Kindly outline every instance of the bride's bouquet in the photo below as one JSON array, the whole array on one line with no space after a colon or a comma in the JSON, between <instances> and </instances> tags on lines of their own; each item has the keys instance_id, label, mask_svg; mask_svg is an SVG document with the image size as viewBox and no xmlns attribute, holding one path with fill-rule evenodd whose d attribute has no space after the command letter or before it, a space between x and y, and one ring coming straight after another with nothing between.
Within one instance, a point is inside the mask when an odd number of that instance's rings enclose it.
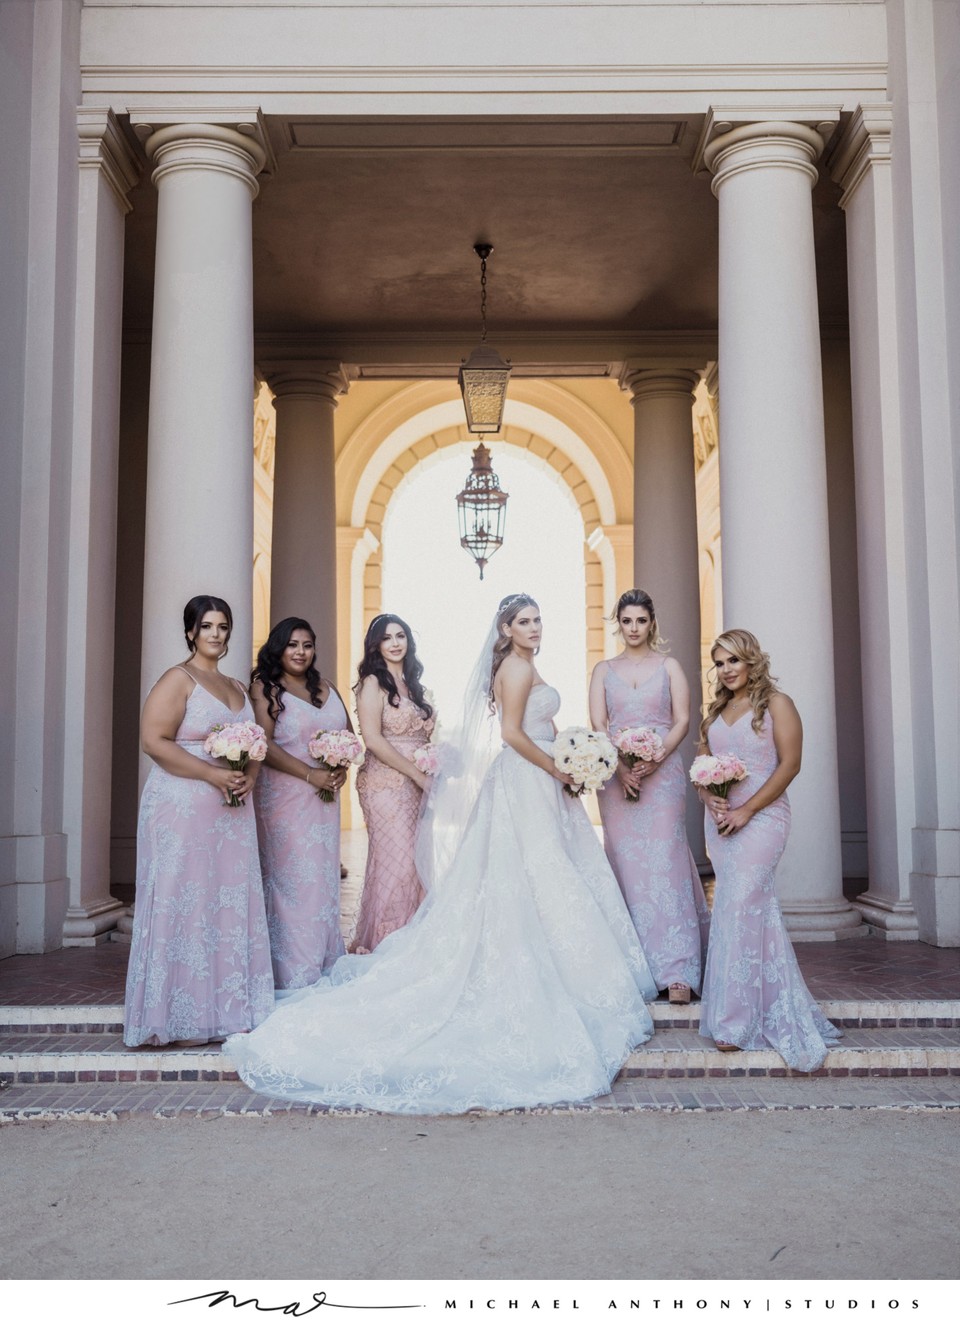
<instances>
[{"instance_id":1,"label":"bride's bouquet","mask_svg":"<svg viewBox=\"0 0 960 1327\"><path fill-rule=\"evenodd\" d=\"M318 767L330 771L352 764L359 765L363 763L364 753L362 745L358 737L348 730L317 730L308 741L308 751L311 757L318 762ZM319 799L325 802L334 802L335 794L331 789L316 789Z\"/></svg>"},{"instance_id":2,"label":"bride's bouquet","mask_svg":"<svg viewBox=\"0 0 960 1327\"><path fill-rule=\"evenodd\" d=\"M266 735L262 727L252 722L244 721L235 723L214 725L204 743L204 751L213 757L225 759L231 769L244 770L250 760L263 761L267 752ZM226 795L225 804L232 807L241 807L244 801L231 791Z\"/></svg>"},{"instance_id":3,"label":"bride's bouquet","mask_svg":"<svg viewBox=\"0 0 960 1327\"><path fill-rule=\"evenodd\" d=\"M690 781L699 789L704 788L719 797L726 798L731 785L748 777L749 772L743 762L735 755L727 753L718 755L701 755L694 760L689 772Z\"/></svg>"},{"instance_id":4,"label":"bride's bouquet","mask_svg":"<svg viewBox=\"0 0 960 1327\"><path fill-rule=\"evenodd\" d=\"M580 727L571 727L558 734L554 742L553 755L555 765L561 772L573 775L573 785L563 785L569 795L577 797L588 791L595 791L604 785L614 774L618 757L616 749L604 733Z\"/></svg>"},{"instance_id":5,"label":"bride's bouquet","mask_svg":"<svg viewBox=\"0 0 960 1327\"><path fill-rule=\"evenodd\" d=\"M655 729L648 727L622 729L614 738L614 744L621 757L631 770L638 763L655 762L661 758L664 750L664 742ZM628 800L639 800L639 790L624 788L625 795Z\"/></svg>"}]
</instances>

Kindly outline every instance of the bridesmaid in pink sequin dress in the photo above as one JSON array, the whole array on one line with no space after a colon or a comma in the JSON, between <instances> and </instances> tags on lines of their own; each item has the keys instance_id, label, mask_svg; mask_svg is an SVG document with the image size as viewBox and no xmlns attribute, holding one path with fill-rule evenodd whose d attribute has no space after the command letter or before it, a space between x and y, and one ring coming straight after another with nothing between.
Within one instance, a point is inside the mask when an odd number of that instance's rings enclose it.
<instances>
[{"instance_id":1,"label":"bridesmaid in pink sequin dress","mask_svg":"<svg viewBox=\"0 0 960 1327\"><path fill-rule=\"evenodd\" d=\"M726 800L703 789L707 845L717 877L700 1015L700 1034L711 1037L722 1051L775 1049L792 1069L809 1072L819 1067L840 1034L815 1003L801 975L774 889L775 873L789 834L790 808L785 791L801 768L802 728L794 703L774 686L767 657L753 634L738 628L721 634L710 651L717 670L716 692L701 724L701 753L738 755L748 770L748 778L731 786Z\"/></svg>"},{"instance_id":2,"label":"bridesmaid in pink sequin dress","mask_svg":"<svg viewBox=\"0 0 960 1327\"><path fill-rule=\"evenodd\" d=\"M660 639L653 603L646 591L632 588L620 597L614 615L625 645L622 654L595 667L590 690L591 726L608 731L612 739L626 728L650 727L664 740L664 756L657 762L641 762L631 768L621 760L616 775L598 794L607 856L616 876L658 989L667 990L672 1003L687 1003L700 986L710 918L698 872L687 841L685 825L686 776L678 749L689 728L689 686L677 660L659 653ZM635 801L627 797L628 789L639 793Z\"/></svg>"},{"instance_id":3,"label":"bridesmaid in pink sequin dress","mask_svg":"<svg viewBox=\"0 0 960 1327\"><path fill-rule=\"evenodd\" d=\"M351 949L360 953L373 951L385 936L407 924L425 895L413 860L421 800L430 780L413 763L414 750L428 744L436 721L420 680L423 670L409 626L395 615L379 614L368 627L356 690L359 725L366 748L365 761L357 775L357 790L368 833L368 857L359 914Z\"/></svg>"},{"instance_id":4,"label":"bridesmaid in pink sequin dress","mask_svg":"<svg viewBox=\"0 0 960 1327\"><path fill-rule=\"evenodd\" d=\"M308 750L309 739L319 730L353 730L342 701L333 684L321 677L315 666L317 636L308 622L292 616L275 625L260 651L251 682L251 695L257 719L268 735L268 753L254 793L262 871L274 977L278 991L312 985L344 951L340 922L340 800L323 801L318 794L321 789L337 794L346 780L346 769L328 771L317 767Z\"/></svg>"},{"instance_id":5,"label":"bridesmaid in pink sequin dress","mask_svg":"<svg viewBox=\"0 0 960 1327\"><path fill-rule=\"evenodd\" d=\"M256 762L239 772L204 753L203 744L213 725L255 719L243 685L220 674L218 664L225 651L233 622L229 607L222 599L199 595L184 610L184 628L192 656L184 663L168 670L154 686L144 706L141 731L143 749L155 762L143 789L138 826L136 907L126 986L124 1040L127 1045L204 1044L256 1026L273 1010L274 993L251 792L260 768ZM239 808L224 804L229 791L246 800Z\"/></svg>"}]
</instances>

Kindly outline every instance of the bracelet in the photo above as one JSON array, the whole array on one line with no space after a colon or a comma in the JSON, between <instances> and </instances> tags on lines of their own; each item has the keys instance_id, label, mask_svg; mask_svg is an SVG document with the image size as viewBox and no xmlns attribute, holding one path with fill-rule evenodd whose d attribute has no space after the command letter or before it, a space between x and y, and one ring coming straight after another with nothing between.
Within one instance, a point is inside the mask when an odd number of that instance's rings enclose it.
<instances>
[{"instance_id":1,"label":"bracelet","mask_svg":"<svg viewBox=\"0 0 960 1327\"><path fill-rule=\"evenodd\" d=\"M309 786L313 787L311 780L312 770L309 770L305 778L305 779Z\"/></svg>"}]
</instances>

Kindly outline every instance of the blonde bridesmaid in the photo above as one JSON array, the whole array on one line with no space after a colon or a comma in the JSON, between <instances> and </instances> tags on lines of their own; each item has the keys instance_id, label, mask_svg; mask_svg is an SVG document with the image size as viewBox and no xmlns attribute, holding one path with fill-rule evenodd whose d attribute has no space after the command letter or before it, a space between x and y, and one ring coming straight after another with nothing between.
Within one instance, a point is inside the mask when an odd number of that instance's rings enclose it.
<instances>
[{"instance_id":1,"label":"blonde bridesmaid","mask_svg":"<svg viewBox=\"0 0 960 1327\"><path fill-rule=\"evenodd\" d=\"M767 657L754 634L737 628L720 635L710 649L717 676L714 695L702 720L700 754L739 756L749 774L722 799L704 789L699 794L705 806L707 847L716 873L716 885L700 1017L701 1034L712 1038L723 1051L776 1049L790 1068L809 1072L819 1067L839 1034L814 1001L803 981L775 892L775 874L789 834L791 813L786 790L801 768L802 725L793 701L776 687Z\"/></svg>"},{"instance_id":2,"label":"blonde bridesmaid","mask_svg":"<svg viewBox=\"0 0 960 1327\"><path fill-rule=\"evenodd\" d=\"M608 732L613 740L624 729L643 727L654 729L664 742L660 759L630 766L621 758L616 775L598 794L606 850L658 988L667 991L671 1003L687 1003L700 988L709 917L699 875L686 838L685 811L687 780L678 749L689 729L690 696L687 681L678 662L664 652L653 603L646 591L634 587L620 596L613 615L624 644L620 654L595 666L590 685L591 726Z\"/></svg>"},{"instance_id":3,"label":"blonde bridesmaid","mask_svg":"<svg viewBox=\"0 0 960 1327\"><path fill-rule=\"evenodd\" d=\"M257 719L268 736L268 753L254 795L273 970L277 989L286 990L311 985L345 951L340 926L340 800L324 801L319 791L337 794L347 778L345 769L329 771L317 767L306 746L316 730L353 730L342 700L333 684L316 671L316 633L307 621L292 616L276 624L259 652L251 683L251 695Z\"/></svg>"},{"instance_id":4,"label":"blonde bridesmaid","mask_svg":"<svg viewBox=\"0 0 960 1327\"><path fill-rule=\"evenodd\" d=\"M359 914L351 949L361 953L373 951L385 936L408 923L425 895L413 860L421 800L430 780L413 764L413 751L429 742L436 721L421 681L423 670L409 626L397 616L385 613L375 616L367 631L355 690L360 731L367 751L357 778L357 790L368 834L368 856Z\"/></svg>"}]
</instances>

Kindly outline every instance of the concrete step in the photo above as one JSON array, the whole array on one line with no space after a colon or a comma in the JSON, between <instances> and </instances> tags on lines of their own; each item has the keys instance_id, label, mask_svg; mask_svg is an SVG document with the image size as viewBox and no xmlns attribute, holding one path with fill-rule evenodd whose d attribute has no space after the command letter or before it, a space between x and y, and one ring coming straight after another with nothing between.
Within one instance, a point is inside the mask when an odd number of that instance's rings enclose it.
<instances>
[{"instance_id":1,"label":"concrete step","mask_svg":"<svg viewBox=\"0 0 960 1327\"><path fill-rule=\"evenodd\" d=\"M125 1048L119 1032L42 1032L32 1029L0 1034L0 1082L7 1084L178 1083L237 1081L237 1075L228 1057L216 1046L196 1048ZM960 1028L900 1027L896 1028L847 1028L841 1046L831 1051L819 1077L960 1077ZM626 1077L700 1079L796 1076L773 1050L722 1053L693 1029L660 1028L651 1040L630 1055L621 1073Z\"/></svg>"},{"instance_id":2,"label":"concrete step","mask_svg":"<svg viewBox=\"0 0 960 1327\"><path fill-rule=\"evenodd\" d=\"M825 1015L839 1027L847 1028L914 1027L960 1027L960 1000L824 1000L819 1003ZM86 1005L0 1005L0 1035L11 1033L122 1033L123 1005ZM671 1005L661 999L650 1005L656 1029L698 1029L700 1003L696 1000L686 1005Z\"/></svg>"}]
</instances>

